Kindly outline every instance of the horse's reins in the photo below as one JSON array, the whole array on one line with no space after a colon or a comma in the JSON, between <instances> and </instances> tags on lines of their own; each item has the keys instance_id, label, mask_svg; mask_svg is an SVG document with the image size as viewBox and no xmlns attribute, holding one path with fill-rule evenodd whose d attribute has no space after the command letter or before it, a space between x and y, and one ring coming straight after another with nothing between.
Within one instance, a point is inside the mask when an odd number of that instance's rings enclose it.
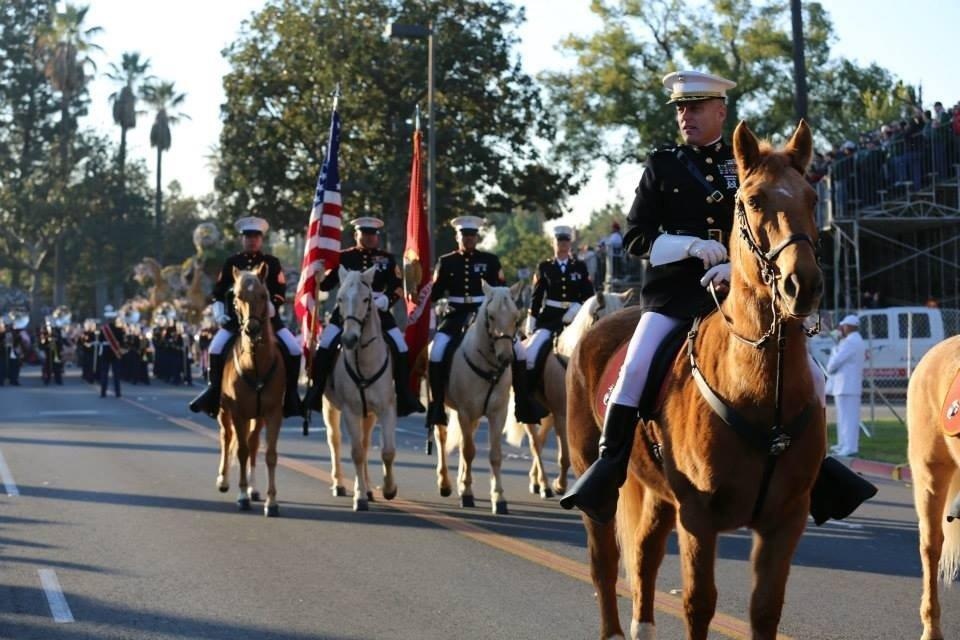
<instances>
[{"instance_id":1,"label":"horse's reins","mask_svg":"<svg viewBox=\"0 0 960 640\"><path fill-rule=\"evenodd\" d=\"M344 357L344 366L348 375L355 384L359 390L363 417L367 416L367 404L365 390L374 384L385 372L389 364L389 353L384 359L383 365L369 378L364 378L360 371L359 355L362 350L375 342L380 336L375 334L366 342L358 341L357 348L353 349L355 360L355 367L351 368L348 358ZM344 319L344 326L349 319L360 324L360 333L361 337L366 323L372 312L373 303L370 299L363 319L352 315L347 315ZM373 293L371 286L361 281L361 283Z\"/></svg>"},{"instance_id":2,"label":"horse's reins","mask_svg":"<svg viewBox=\"0 0 960 640\"><path fill-rule=\"evenodd\" d=\"M817 246L808 234L794 233L766 253L761 249L748 223L745 206L738 190L735 199L735 210L740 229L740 237L758 260L762 281L770 287L772 319L770 326L758 339L752 340L735 332L732 320L726 315L721 307L711 280L709 288L719 313L726 323L731 334L741 342L758 349L762 348L775 333L777 341L777 356L773 426L765 433L759 433L734 409L727 404L708 384L696 361L695 341L700 327L700 318L695 319L687 338L687 349L692 375L702 396L716 414L742 438L755 447L768 455L757 499L751 517L756 518L761 511L778 458L790 447L793 439L798 436L808 420L813 409L809 402L786 429L782 424L782 402L786 337L783 333L783 320L777 306L780 295L777 283L781 276L775 261L789 245L806 242L817 253ZM819 320L812 330L804 330L809 335L819 332Z\"/></svg>"},{"instance_id":3,"label":"horse's reins","mask_svg":"<svg viewBox=\"0 0 960 640\"><path fill-rule=\"evenodd\" d=\"M278 358L274 357L268 370L262 379L259 375L256 357L256 348L263 340L263 327L269 320L263 318L267 315L265 311L262 317L255 318L252 316L240 319L240 331L249 338L254 347L248 351L243 349L243 340L233 350L234 367L243 381L256 392L256 417L260 417L262 406L262 392L271 379L277 367ZM253 378L249 376L248 372L241 367L238 352L244 351L250 354L253 365ZM234 298L234 307L239 317L240 311ZM251 328L251 320L257 320L256 329Z\"/></svg>"},{"instance_id":4,"label":"horse's reins","mask_svg":"<svg viewBox=\"0 0 960 640\"><path fill-rule=\"evenodd\" d=\"M485 360L487 364L495 368L493 371L485 371L471 361L465 350L461 350L464 359L472 371L480 377L489 383L488 390L485 397L482 412L482 414L486 414L489 401L493 391L508 367L510 363L499 365L490 361L478 347L476 352ZM490 329L490 320L489 311L485 306L484 310L485 320L485 329L489 342L489 349L495 356L495 345L497 340L508 340L512 342L515 337L506 334L500 335L493 335Z\"/></svg>"}]
</instances>

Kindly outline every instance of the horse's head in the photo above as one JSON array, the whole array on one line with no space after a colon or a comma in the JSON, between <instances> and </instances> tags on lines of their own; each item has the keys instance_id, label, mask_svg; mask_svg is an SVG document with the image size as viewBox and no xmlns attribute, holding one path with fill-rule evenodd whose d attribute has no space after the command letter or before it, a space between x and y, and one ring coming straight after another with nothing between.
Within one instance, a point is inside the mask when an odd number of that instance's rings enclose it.
<instances>
[{"instance_id":1,"label":"horse's head","mask_svg":"<svg viewBox=\"0 0 960 640\"><path fill-rule=\"evenodd\" d=\"M612 293L606 293L599 289L595 295L590 297L583 303L583 307L577 314L585 314L591 318L594 322L607 315L623 308L632 294L632 290L628 290L620 294Z\"/></svg>"},{"instance_id":2,"label":"horse's head","mask_svg":"<svg viewBox=\"0 0 960 640\"><path fill-rule=\"evenodd\" d=\"M504 365L512 361L513 355L513 344L520 321L520 313L515 301L522 285L518 283L509 288L491 286L485 281L481 281L485 300L479 311L476 321L485 332L491 343L496 360Z\"/></svg>"},{"instance_id":3,"label":"horse's head","mask_svg":"<svg viewBox=\"0 0 960 640\"><path fill-rule=\"evenodd\" d=\"M744 122L740 122L734 133L733 148L739 172L740 186L736 203L734 231L741 237L731 239L731 252L742 257L733 266L739 280L754 289L767 288L773 278L780 314L800 318L817 310L823 290L823 278L815 251L818 235L814 212L818 195L803 176L812 154L812 137L808 125L802 120L784 149L775 152L767 143L760 143ZM752 254L759 263L760 269L755 268L756 263L744 251Z\"/></svg>"},{"instance_id":4,"label":"horse's head","mask_svg":"<svg viewBox=\"0 0 960 640\"><path fill-rule=\"evenodd\" d=\"M353 350L359 343L364 324L373 310L373 290L372 286L376 270L375 266L370 268L363 272L347 270L341 265L338 272L340 284L337 296L337 304L343 321L343 332L341 338L341 343L345 350Z\"/></svg>"},{"instance_id":5,"label":"horse's head","mask_svg":"<svg viewBox=\"0 0 960 640\"><path fill-rule=\"evenodd\" d=\"M262 339L264 326L268 323L270 315L269 310L269 297L265 282L268 275L268 267L266 263L261 263L257 269L250 271L243 271L233 267L233 303L237 313L242 334L255 341Z\"/></svg>"}]
</instances>

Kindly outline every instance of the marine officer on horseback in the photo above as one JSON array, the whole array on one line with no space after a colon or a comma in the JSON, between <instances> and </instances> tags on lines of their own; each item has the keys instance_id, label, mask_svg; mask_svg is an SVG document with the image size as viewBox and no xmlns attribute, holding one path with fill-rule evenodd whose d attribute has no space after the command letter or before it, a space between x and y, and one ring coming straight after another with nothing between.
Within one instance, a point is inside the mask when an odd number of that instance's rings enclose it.
<instances>
[{"instance_id":1,"label":"marine officer on horseback","mask_svg":"<svg viewBox=\"0 0 960 640\"><path fill-rule=\"evenodd\" d=\"M534 275L532 301L527 319L525 333L532 337L527 348L527 365L532 386L536 377L533 373L540 369L540 355L550 340L561 333L566 325L571 322L582 305L594 292L594 286L590 279L586 264L571 253L571 243L573 239L573 229L565 225L556 225L554 229L554 257L540 262Z\"/></svg>"},{"instance_id":2,"label":"marine officer on horseback","mask_svg":"<svg viewBox=\"0 0 960 640\"><path fill-rule=\"evenodd\" d=\"M726 91L736 86L734 82L715 75L693 71L678 71L664 76L663 83L669 92L683 144L660 147L648 156L627 221L628 227L623 246L632 254L649 256L650 267L640 293L640 305L644 310L627 348L626 358L610 396L599 444L599 456L560 501L566 510L575 506L600 523L611 520L616 511L619 488L625 481L637 423L652 418L654 406L640 406L654 354L665 338L678 327L713 308L714 302L706 288L711 284L723 288L730 278L730 267L727 257L739 177L731 146L721 138L726 114ZM829 488L829 499L814 489L811 508L818 520L825 512L831 517L844 517L870 495L859 477L841 465L824 464L816 485Z\"/></svg>"},{"instance_id":3,"label":"marine officer on horseback","mask_svg":"<svg viewBox=\"0 0 960 640\"><path fill-rule=\"evenodd\" d=\"M479 231L485 220L476 216L459 216L450 222L457 231L458 249L440 257L434 273L431 295L433 303L446 298L449 310L440 320L429 351L428 377L431 397L427 415L427 429L437 424L447 425L447 418L444 404L447 381L449 377L449 343L458 339L484 300L482 281L494 286L505 286L505 280L499 258L491 253L476 249L479 238ZM514 340L514 358L511 369L513 387L515 395L515 415L519 422L534 424L547 414L535 402L528 391L527 376L527 355L522 341Z\"/></svg>"},{"instance_id":4,"label":"marine officer on horseback","mask_svg":"<svg viewBox=\"0 0 960 640\"><path fill-rule=\"evenodd\" d=\"M382 329L390 338L387 343L391 351L397 404L397 416L403 416L424 411L424 407L410 390L408 384L409 376L408 347L394 317L389 310L397 301L403 299L403 283L399 267L393 255L379 248L379 233L384 224L379 218L367 216L354 220L356 246L340 252L339 265L350 271L365 271L371 267L376 267L372 288L374 301L378 311ZM339 308L336 308L320 336L312 367L312 385L306 396L305 404L308 409L321 410L321 401L328 374L332 369L337 346L343 323ZM319 287L323 291L329 291L339 284L338 269L328 269Z\"/></svg>"},{"instance_id":5,"label":"marine officer on horseback","mask_svg":"<svg viewBox=\"0 0 960 640\"><path fill-rule=\"evenodd\" d=\"M225 261L213 290L213 315L220 328L210 343L209 368L209 383L205 390L190 403L189 408L195 412L203 412L215 418L219 409L225 347L239 329L239 321L234 307L232 290L234 282L233 269L248 271L256 269L261 263L267 263L268 271L266 285L270 295L269 311L274 332L282 346L287 382L284 403L284 417L303 415L303 409L297 389L302 351L299 342L285 326L279 314L280 307L286 302L286 281L280 261L273 255L263 253L262 248L264 237L269 228L269 223L263 218L251 216L239 219L234 226L242 235L243 251L230 257Z\"/></svg>"}]
</instances>

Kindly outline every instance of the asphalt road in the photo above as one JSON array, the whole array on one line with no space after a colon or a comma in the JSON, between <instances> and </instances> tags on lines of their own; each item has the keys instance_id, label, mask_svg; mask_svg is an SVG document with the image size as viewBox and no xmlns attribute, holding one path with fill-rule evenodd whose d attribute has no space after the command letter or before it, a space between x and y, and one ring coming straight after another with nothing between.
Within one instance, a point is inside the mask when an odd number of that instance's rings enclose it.
<instances>
[{"instance_id":1,"label":"asphalt road","mask_svg":"<svg viewBox=\"0 0 960 640\"><path fill-rule=\"evenodd\" d=\"M527 493L527 451L507 446L504 480L511 515L490 515L485 441L480 441L475 478L477 509L461 510L455 497L441 498L435 488L434 459L423 455L422 416L401 420L397 469L400 497L389 504L378 496L368 513L354 513L351 500L330 495L328 448L319 426L305 439L297 421L288 421L280 440L281 466L277 476L281 518L266 519L259 507L243 514L235 508L236 472L230 492L219 494L214 486L218 453L213 421L187 412L185 403L195 390L158 385L124 388L124 398L101 398L71 370L65 387L43 388L34 369L27 369L22 388L0 388L0 564L0 638L87 639L114 638L290 639L595 638L598 615L586 563L585 537L578 517ZM920 573L915 520L909 486L880 479L880 494L847 522L808 528L794 560L781 629L784 638L868 639L919 638ZM723 536L718 555L719 614L711 638L745 638L750 581L750 533L739 531ZM677 595L681 586L674 540L660 572L658 630L660 640L684 637ZM960 637L960 591L943 591L946 637ZM620 619L629 630L629 600L622 598ZM375 485L381 476L377 459L370 468ZM347 477L354 472L344 446Z\"/></svg>"}]
</instances>

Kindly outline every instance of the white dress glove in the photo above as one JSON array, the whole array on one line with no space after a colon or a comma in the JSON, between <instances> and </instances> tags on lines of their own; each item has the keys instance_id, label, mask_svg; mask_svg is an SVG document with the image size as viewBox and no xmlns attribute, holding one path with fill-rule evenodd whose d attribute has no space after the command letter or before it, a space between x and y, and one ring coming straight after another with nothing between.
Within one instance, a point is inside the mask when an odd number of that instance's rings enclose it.
<instances>
[{"instance_id":1,"label":"white dress glove","mask_svg":"<svg viewBox=\"0 0 960 640\"><path fill-rule=\"evenodd\" d=\"M533 316L529 315L526 318L524 325L524 334L529 337L533 334L535 330L536 320Z\"/></svg>"},{"instance_id":2,"label":"white dress glove","mask_svg":"<svg viewBox=\"0 0 960 640\"><path fill-rule=\"evenodd\" d=\"M563 324L568 325L573 322L578 312L583 305L580 303L572 303L565 313L562 319Z\"/></svg>"},{"instance_id":3,"label":"white dress glove","mask_svg":"<svg viewBox=\"0 0 960 640\"><path fill-rule=\"evenodd\" d=\"M718 286L723 282L729 283L730 279L731 266L729 262L725 262L709 268L699 282L702 286L707 287L712 281L714 286Z\"/></svg>"},{"instance_id":4,"label":"white dress glove","mask_svg":"<svg viewBox=\"0 0 960 640\"><path fill-rule=\"evenodd\" d=\"M229 317L225 310L225 306L223 302L217 301L212 304L212 311L215 321L222 327L226 325L229 321Z\"/></svg>"},{"instance_id":5,"label":"white dress glove","mask_svg":"<svg viewBox=\"0 0 960 640\"><path fill-rule=\"evenodd\" d=\"M387 311L389 304L389 300L386 294L380 293L374 293L373 298L375 304L379 310L383 311Z\"/></svg>"},{"instance_id":6,"label":"white dress glove","mask_svg":"<svg viewBox=\"0 0 960 640\"><path fill-rule=\"evenodd\" d=\"M691 243L687 250L688 255L702 260L706 270L727 260L727 249L723 244L715 240L710 239L706 240L697 238Z\"/></svg>"}]
</instances>

